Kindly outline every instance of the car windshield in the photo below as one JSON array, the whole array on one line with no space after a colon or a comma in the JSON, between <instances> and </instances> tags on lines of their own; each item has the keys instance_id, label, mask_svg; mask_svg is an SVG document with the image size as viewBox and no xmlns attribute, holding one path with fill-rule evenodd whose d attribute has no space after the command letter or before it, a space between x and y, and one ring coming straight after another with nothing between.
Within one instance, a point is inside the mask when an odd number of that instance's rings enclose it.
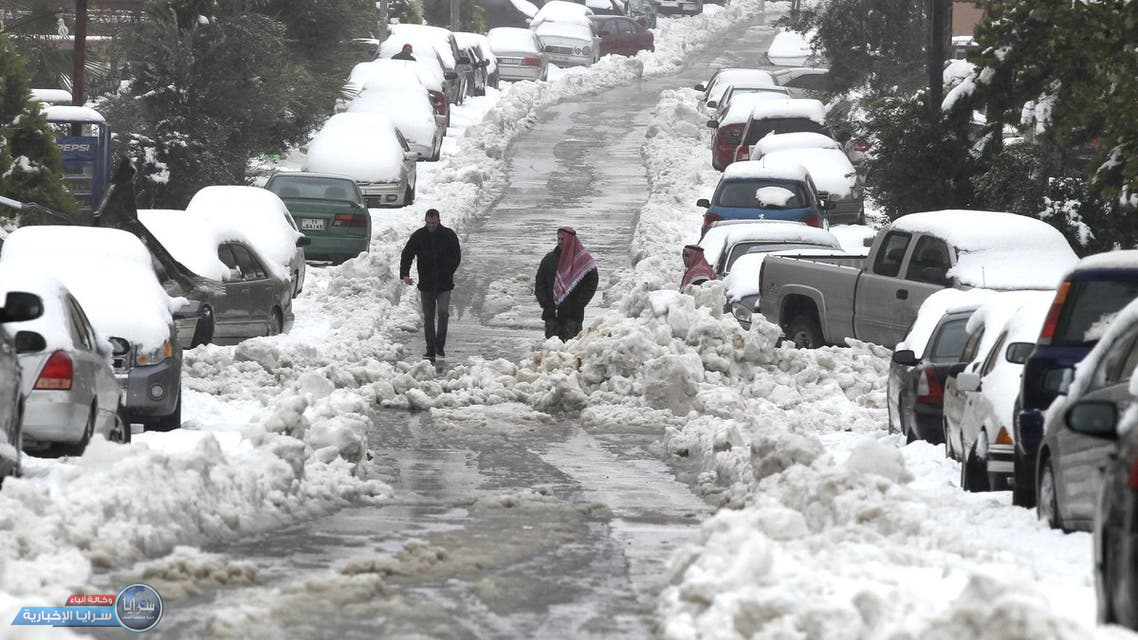
<instances>
[{"instance_id":1,"label":"car windshield","mask_svg":"<svg viewBox=\"0 0 1138 640\"><path fill-rule=\"evenodd\" d=\"M1138 282L1119 280L1083 280L1072 283L1051 343L1057 346L1069 346L1094 344L1098 340L1116 314L1129 302L1138 297Z\"/></svg>"},{"instance_id":2,"label":"car windshield","mask_svg":"<svg viewBox=\"0 0 1138 640\"><path fill-rule=\"evenodd\" d=\"M738 258L749 253L767 253L777 251L800 249L832 249L832 247L818 244L796 243L763 241L739 242L731 248L728 253L725 271L729 271Z\"/></svg>"},{"instance_id":3,"label":"car windshield","mask_svg":"<svg viewBox=\"0 0 1138 640\"><path fill-rule=\"evenodd\" d=\"M716 197L717 206L740 208L793 209L804 207L807 201L802 185L792 182L758 178L757 179L737 180L723 183Z\"/></svg>"},{"instance_id":4,"label":"car windshield","mask_svg":"<svg viewBox=\"0 0 1138 640\"><path fill-rule=\"evenodd\" d=\"M287 176L272 178L266 187L283 199L307 199L340 200L354 202L363 206L361 197L353 182L344 179L328 177L311 177L299 178Z\"/></svg>"},{"instance_id":5,"label":"car windshield","mask_svg":"<svg viewBox=\"0 0 1138 640\"><path fill-rule=\"evenodd\" d=\"M826 129L818 123L807 118L766 118L759 120L752 120L748 127L744 144L752 145L768 134L773 133L779 134L783 133L810 132L828 135Z\"/></svg>"}]
</instances>

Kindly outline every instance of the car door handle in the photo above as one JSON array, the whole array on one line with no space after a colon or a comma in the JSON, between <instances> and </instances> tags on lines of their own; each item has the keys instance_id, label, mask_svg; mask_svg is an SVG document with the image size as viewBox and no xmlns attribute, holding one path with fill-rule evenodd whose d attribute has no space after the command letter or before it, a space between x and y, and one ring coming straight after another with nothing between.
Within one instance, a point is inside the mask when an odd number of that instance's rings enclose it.
<instances>
[{"instance_id":1,"label":"car door handle","mask_svg":"<svg viewBox=\"0 0 1138 640\"><path fill-rule=\"evenodd\" d=\"M906 300L908 297L908 291L905 289L898 289L896 292L896 298L902 300Z\"/></svg>"}]
</instances>

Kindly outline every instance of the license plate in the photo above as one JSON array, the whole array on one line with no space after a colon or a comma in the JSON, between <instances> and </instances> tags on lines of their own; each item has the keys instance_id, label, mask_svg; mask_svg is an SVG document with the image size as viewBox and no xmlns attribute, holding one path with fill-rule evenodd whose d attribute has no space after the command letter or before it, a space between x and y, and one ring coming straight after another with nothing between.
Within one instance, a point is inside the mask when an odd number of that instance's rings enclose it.
<instances>
[{"instance_id":1,"label":"license plate","mask_svg":"<svg viewBox=\"0 0 1138 640\"><path fill-rule=\"evenodd\" d=\"M321 218L314 219L310 218L300 218L300 229L304 230L321 231L325 229L325 220Z\"/></svg>"}]
</instances>

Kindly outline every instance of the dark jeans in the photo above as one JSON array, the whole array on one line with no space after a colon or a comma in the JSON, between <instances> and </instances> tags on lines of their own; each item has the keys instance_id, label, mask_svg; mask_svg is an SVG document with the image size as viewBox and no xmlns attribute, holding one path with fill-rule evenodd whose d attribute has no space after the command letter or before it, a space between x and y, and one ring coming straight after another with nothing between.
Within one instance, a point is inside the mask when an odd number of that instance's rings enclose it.
<instances>
[{"instance_id":1,"label":"dark jeans","mask_svg":"<svg viewBox=\"0 0 1138 640\"><path fill-rule=\"evenodd\" d=\"M449 307L451 295L451 291L436 292L420 291L421 300L424 322L424 330L427 353L432 356L440 352L444 352L449 318ZM436 311L437 313L437 328L436 325Z\"/></svg>"}]
</instances>

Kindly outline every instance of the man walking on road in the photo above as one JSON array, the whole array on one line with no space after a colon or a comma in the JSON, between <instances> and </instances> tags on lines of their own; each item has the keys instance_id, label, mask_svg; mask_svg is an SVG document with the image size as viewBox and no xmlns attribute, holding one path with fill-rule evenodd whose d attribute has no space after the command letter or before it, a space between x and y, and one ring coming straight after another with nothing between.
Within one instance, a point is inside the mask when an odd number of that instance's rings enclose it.
<instances>
[{"instance_id":1,"label":"man walking on road","mask_svg":"<svg viewBox=\"0 0 1138 640\"><path fill-rule=\"evenodd\" d=\"M546 339L557 335L563 342L577 336L582 327L585 308L595 293L598 283L598 271L593 257L586 251L572 227L560 227L557 232L557 247L542 259L535 280L535 295L542 308Z\"/></svg>"},{"instance_id":2,"label":"man walking on road","mask_svg":"<svg viewBox=\"0 0 1138 640\"><path fill-rule=\"evenodd\" d=\"M436 357L443 358L445 354L451 292L454 288L454 275L461 262L461 253L459 239L453 230L441 225L439 210L428 209L425 216L425 226L413 232L402 251L400 263L400 277L407 286L414 285L415 281L409 276L411 261L416 260L419 279L418 286L423 314L426 349L424 357L433 362Z\"/></svg>"}]
</instances>

